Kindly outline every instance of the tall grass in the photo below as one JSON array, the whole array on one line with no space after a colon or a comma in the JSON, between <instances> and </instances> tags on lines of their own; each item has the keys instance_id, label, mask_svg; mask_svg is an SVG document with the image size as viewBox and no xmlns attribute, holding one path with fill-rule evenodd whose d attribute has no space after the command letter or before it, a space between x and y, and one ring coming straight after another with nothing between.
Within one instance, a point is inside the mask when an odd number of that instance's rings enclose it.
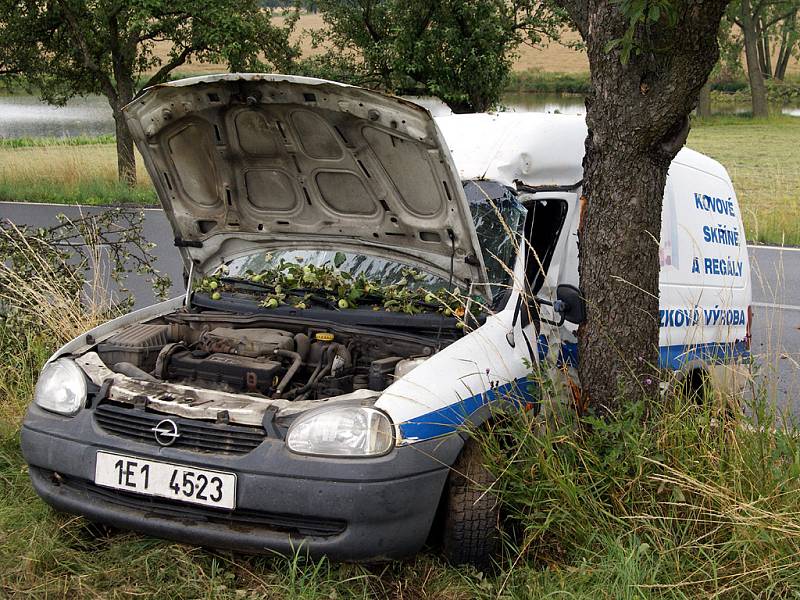
<instances>
[{"instance_id":1,"label":"tall grass","mask_svg":"<svg viewBox=\"0 0 800 600\"><path fill-rule=\"evenodd\" d=\"M0 201L20 201L93 204L155 204L157 200L149 178L142 168L139 169L139 182L133 189L118 182L115 145L90 143L82 144L71 144L60 141L54 145L37 146L24 141L0 145ZM137 162L141 166L141 157L137 155Z\"/></svg>"},{"instance_id":2,"label":"tall grass","mask_svg":"<svg viewBox=\"0 0 800 600\"><path fill-rule=\"evenodd\" d=\"M646 406L643 401L625 403L623 411L606 421L564 410L546 420L517 410L498 417L493 429L480 435L490 467L499 477L494 491L508 514L519 524L509 562L565 570L576 586L610 590L601 597L783 597L795 597L800 590L800 437L787 421L781 426L759 390L754 389L746 412L731 411L725 399L709 393L700 404L681 393L671 393L658 405ZM508 585L514 585L519 575L507 574Z\"/></svg>"},{"instance_id":3,"label":"tall grass","mask_svg":"<svg viewBox=\"0 0 800 600\"><path fill-rule=\"evenodd\" d=\"M0 355L4 369L4 376L0 378L0 432L6 433L18 427L25 406L32 396L37 372L49 355L58 347L117 314L111 293L106 286L107 273L101 268L92 269L93 277L91 281L84 281L82 271L71 268L68 257L61 264L48 259L40 249L11 225L9 229L0 230L4 247L10 254L25 256L32 269L19 272L5 256L0 256ZM102 265L98 246L92 246L89 257L94 265Z\"/></svg>"},{"instance_id":4,"label":"tall grass","mask_svg":"<svg viewBox=\"0 0 800 600\"><path fill-rule=\"evenodd\" d=\"M70 137L32 137L10 138L0 138L0 148L56 147L65 146L78 146L104 144L115 144L115 136L112 134L105 134L95 136L81 135Z\"/></svg>"},{"instance_id":5,"label":"tall grass","mask_svg":"<svg viewBox=\"0 0 800 600\"><path fill-rule=\"evenodd\" d=\"M531 69L524 71L516 71L511 73L505 88L507 92L556 93L587 94L591 89L588 73L568 73L548 72Z\"/></svg>"}]
</instances>

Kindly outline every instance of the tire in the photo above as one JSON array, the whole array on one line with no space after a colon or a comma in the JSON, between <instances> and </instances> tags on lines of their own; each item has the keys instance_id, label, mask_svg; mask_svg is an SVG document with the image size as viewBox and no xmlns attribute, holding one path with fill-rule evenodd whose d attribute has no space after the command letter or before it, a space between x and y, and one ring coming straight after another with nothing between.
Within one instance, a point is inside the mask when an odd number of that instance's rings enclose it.
<instances>
[{"instance_id":1,"label":"tire","mask_svg":"<svg viewBox=\"0 0 800 600\"><path fill-rule=\"evenodd\" d=\"M468 564L483 572L491 569L494 559L498 556L500 547L500 512L496 497L485 491L496 479L482 464L482 456L479 445L473 440L468 440L459 456L451 468L445 488L443 502L442 548L445 557L452 565Z\"/></svg>"},{"instance_id":2,"label":"tire","mask_svg":"<svg viewBox=\"0 0 800 600\"><path fill-rule=\"evenodd\" d=\"M709 384L708 379L708 375L701 369L693 369L685 378L682 384L682 394L688 399L698 406L702 406L705 402Z\"/></svg>"}]
</instances>

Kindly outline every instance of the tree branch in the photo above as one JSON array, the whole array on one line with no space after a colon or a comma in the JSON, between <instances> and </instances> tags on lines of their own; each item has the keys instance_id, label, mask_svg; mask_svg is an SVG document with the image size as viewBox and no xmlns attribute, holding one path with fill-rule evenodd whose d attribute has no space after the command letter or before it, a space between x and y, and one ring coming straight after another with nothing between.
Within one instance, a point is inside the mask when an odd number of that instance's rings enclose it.
<instances>
[{"instance_id":1,"label":"tree branch","mask_svg":"<svg viewBox=\"0 0 800 600\"><path fill-rule=\"evenodd\" d=\"M371 21L371 2L368 0L367 1L366 5L362 5L363 13L363 21L366 28L369 34L373 41L377 43L381 41L381 37L375 29Z\"/></svg>"},{"instance_id":2,"label":"tree branch","mask_svg":"<svg viewBox=\"0 0 800 600\"><path fill-rule=\"evenodd\" d=\"M772 19L762 24L763 29L767 29L772 26L779 22L792 16L797 12L797 7L789 10L785 13L775 17Z\"/></svg>"},{"instance_id":3,"label":"tree branch","mask_svg":"<svg viewBox=\"0 0 800 600\"><path fill-rule=\"evenodd\" d=\"M107 98L115 104L118 104L118 95L116 89L108 76L99 66L92 55L89 47L80 28L76 17L68 7L65 2L58 2L64 12L68 24L73 33L73 38L78 46L83 57L84 66L96 76L99 80L102 88Z\"/></svg>"},{"instance_id":4,"label":"tree branch","mask_svg":"<svg viewBox=\"0 0 800 600\"><path fill-rule=\"evenodd\" d=\"M162 83L166 80L170 72L179 66L185 63L189 56L193 53L203 49L203 47L188 46L183 49L180 54L174 57L160 68L147 82L143 87L148 87Z\"/></svg>"},{"instance_id":5,"label":"tree branch","mask_svg":"<svg viewBox=\"0 0 800 600\"><path fill-rule=\"evenodd\" d=\"M587 0L555 0L555 4L566 10L575 25L584 39L588 36L588 20L589 10Z\"/></svg>"}]
</instances>

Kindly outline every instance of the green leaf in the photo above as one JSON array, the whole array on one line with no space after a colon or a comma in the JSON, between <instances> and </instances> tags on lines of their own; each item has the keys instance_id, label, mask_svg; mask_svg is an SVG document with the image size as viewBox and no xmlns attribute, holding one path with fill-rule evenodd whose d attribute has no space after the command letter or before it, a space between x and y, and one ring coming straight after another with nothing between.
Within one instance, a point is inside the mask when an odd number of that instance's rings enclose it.
<instances>
[{"instance_id":1,"label":"green leaf","mask_svg":"<svg viewBox=\"0 0 800 600\"><path fill-rule=\"evenodd\" d=\"M334 265L337 269L345 262L346 258L345 254L341 252L336 252L335 256L333 261Z\"/></svg>"},{"instance_id":2,"label":"green leaf","mask_svg":"<svg viewBox=\"0 0 800 600\"><path fill-rule=\"evenodd\" d=\"M611 40L605 44L604 51L605 53L609 53L615 49L622 42L623 41L619 38Z\"/></svg>"}]
</instances>

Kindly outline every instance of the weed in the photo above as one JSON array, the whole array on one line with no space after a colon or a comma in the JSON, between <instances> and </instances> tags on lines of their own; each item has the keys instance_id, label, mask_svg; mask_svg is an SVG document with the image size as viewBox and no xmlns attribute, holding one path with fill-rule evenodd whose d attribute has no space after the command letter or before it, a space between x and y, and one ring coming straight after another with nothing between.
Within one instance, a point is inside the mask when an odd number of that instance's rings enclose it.
<instances>
[{"instance_id":1,"label":"weed","mask_svg":"<svg viewBox=\"0 0 800 600\"><path fill-rule=\"evenodd\" d=\"M669 393L660 404L647 406L641 401L627 402L620 413L604 419L562 411L547 420L515 409L496 417L493 430L480 434L489 466L499 475L495 492L509 515L518 525L513 552L523 552L523 558L511 556L514 563L574 574L576 586L613 590L613 597L644 597L653 594L669 597L724 597L783 596L799 589L800 512L800 438L791 426L777 426L777 418L758 389L742 414L732 411L721 396L708 393L700 404L680 393ZM541 592L547 591L551 578L540 577ZM506 574L509 587L515 585L518 574Z\"/></svg>"}]
</instances>

